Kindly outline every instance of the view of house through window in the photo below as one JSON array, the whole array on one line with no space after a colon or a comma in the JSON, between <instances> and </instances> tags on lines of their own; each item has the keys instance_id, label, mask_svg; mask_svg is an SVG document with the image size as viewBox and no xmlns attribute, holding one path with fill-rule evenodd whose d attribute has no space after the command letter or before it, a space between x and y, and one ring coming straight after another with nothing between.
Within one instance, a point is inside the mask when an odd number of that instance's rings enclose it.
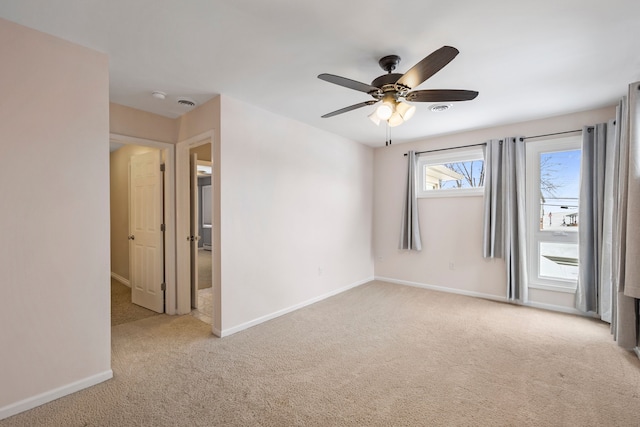
<instances>
[{"instance_id":1,"label":"view of house through window","mask_svg":"<svg viewBox=\"0 0 640 427\"><path fill-rule=\"evenodd\" d=\"M476 147L469 149L464 149L443 153L420 156L418 164L418 173L419 197L425 197L436 194L441 195L446 194L450 195L481 194L484 183L484 161L482 148Z\"/></svg>"},{"instance_id":2,"label":"view of house through window","mask_svg":"<svg viewBox=\"0 0 640 427\"><path fill-rule=\"evenodd\" d=\"M482 187L484 180L484 164L483 160L473 160L460 162L441 164L443 165L429 165L426 170L425 177L428 180L427 185L437 188L444 189L465 188Z\"/></svg>"},{"instance_id":3,"label":"view of house through window","mask_svg":"<svg viewBox=\"0 0 640 427\"><path fill-rule=\"evenodd\" d=\"M530 234L530 283L574 288L578 274L578 226L580 168L581 154L579 137L548 141L527 143L527 188L529 208Z\"/></svg>"}]
</instances>

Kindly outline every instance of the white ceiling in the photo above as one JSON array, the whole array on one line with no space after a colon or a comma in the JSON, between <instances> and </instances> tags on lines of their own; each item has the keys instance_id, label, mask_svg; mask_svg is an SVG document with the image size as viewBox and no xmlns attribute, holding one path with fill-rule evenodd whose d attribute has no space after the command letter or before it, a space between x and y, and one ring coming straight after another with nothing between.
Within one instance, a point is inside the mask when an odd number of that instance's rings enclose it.
<instances>
[{"instance_id":1,"label":"white ceiling","mask_svg":"<svg viewBox=\"0 0 640 427\"><path fill-rule=\"evenodd\" d=\"M175 102L179 96L186 96L201 104L220 93L372 146L384 145L385 126L377 127L366 118L374 107L367 107L323 120L320 115L370 99L368 95L319 80L319 73L331 73L367 83L384 73L377 63L380 57L395 53L403 58L397 71L402 73L436 49L448 44L461 50L455 60L416 89L467 89L481 92L474 101L455 103L447 113L433 113L427 103L420 103L413 120L391 130L394 143L612 105L626 92L627 84L640 79L640 0L544 0L526 1L488 0L433 1L429 0L327 0L323 1L281 0L1 0L1 17L110 54L110 101L174 118L188 110ZM169 94L164 101L150 96L155 89Z\"/></svg>"}]
</instances>

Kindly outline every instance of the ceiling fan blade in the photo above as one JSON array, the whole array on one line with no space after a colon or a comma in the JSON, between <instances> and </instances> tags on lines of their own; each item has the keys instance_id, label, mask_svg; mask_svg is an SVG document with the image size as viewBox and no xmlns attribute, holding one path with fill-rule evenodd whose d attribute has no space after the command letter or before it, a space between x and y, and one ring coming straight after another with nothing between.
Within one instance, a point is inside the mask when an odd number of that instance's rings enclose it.
<instances>
[{"instance_id":1,"label":"ceiling fan blade","mask_svg":"<svg viewBox=\"0 0 640 427\"><path fill-rule=\"evenodd\" d=\"M319 79L332 83L348 88L367 93L376 92L380 92L379 88L363 83L343 77L330 74L325 73L318 75Z\"/></svg>"},{"instance_id":2,"label":"ceiling fan blade","mask_svg":"<svg viewBox=\"0 0 640 427\"><path fill-rule=\"evenodd\" d=\"M421 90L408 93L405 98L407 101L420 102L442 102L465 101L475 99L478 95L478 91L462 90L449 90L445 89L443 90Z\"/></svg>"},{"instance_id":3,"label":"ceiling fan blade","mask_svg":"<svg viewBox=\"0 0 640 427\"><path fill-rule=\"evenodd\" d=\"M443 46L443 47L435 51L423 59L403 75L397 82L412 89L416 87L432 76L454 59L459 52L456 48L448 46Z\"/></svg>"},{"instance_id":4,"label":"ceiling fan blade","mask_svg":"<svg viewBox=\"0 0 640 427\"><path fill-rule=\"evenodd\" d=\"M320 117L325 118L332 117L340 114L360 108L366 106L376 104L374 103L379 102L375 100L372 100L368 101L357 104L352 105L326 114Z\"/></svg>"}]
</instances>

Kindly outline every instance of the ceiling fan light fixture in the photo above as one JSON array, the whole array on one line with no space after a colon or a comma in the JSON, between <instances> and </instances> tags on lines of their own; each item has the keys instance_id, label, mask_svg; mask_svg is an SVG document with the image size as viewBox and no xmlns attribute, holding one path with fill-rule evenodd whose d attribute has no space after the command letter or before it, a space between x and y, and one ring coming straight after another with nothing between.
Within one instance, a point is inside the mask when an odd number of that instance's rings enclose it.
<instances>
[{"instance_id":1,"label":"ceiling fan light fixture","mask_svg":"<svg viewBox=\"0 0 640 427\"><path fill-rule=\"evenodd\" d=\"M374 110L368 117L376 126L380 126L379 125L381 121L377 114L377 110Z\"/></svg>"},{"instance_id":2,"label":"ceiling fan light fixture","mask_svg":"<svg viewBox=\"0 0 640 427\"><path fill-rule=\"evenodd\" d=\"M407 121L412 118L416 110L416 107L405 102L401 102L396 105L396 110L399 114L402 117L403 121Z\"/></svg>"},{"instance_id":3,"label":"ceiling fan light fixture","mask_svg":"<svg viewBox=\"0 0 640 427\"><path fill-rule=\"evenodd\" d=\"M402 117L400 113L397 111L395 111L388 120L388 123L390 127L394 127L400 125L405 121Z\"/></svg>"},{"instance_id":4,"label":"ceiling fan light fixture","mask_svg":"<svg viewBox=\"0 0 640 427\"><path fill-rule=\"evenodd\" d=\"M394 105L390 102L386 101L381 104L381 105L377 107L376 112L377 117L381 120L387 120L391 117L394 112Z\"/></svg>"}]
</instances>

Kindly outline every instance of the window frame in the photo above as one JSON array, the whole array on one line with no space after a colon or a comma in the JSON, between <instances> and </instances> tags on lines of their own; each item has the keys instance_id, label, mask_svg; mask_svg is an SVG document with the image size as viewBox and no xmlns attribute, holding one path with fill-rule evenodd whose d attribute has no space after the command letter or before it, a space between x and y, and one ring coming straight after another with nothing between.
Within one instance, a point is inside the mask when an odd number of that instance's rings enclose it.
<instances>
[{"instance_id":1,"label":"window frame","mask_svg":"<svg viewBox=\"0 0 640 427\"><path fill-rule=\"evenodd\" d=\"M578 245L578 230L565 232L560 232L549 230L540 230L539 218L540 208L540 155L544 153L581 150L581 135L548 139L526 143L526 189L527 245L527 266L528 288L533 289L538 289L569 293L575 293L577 286L577 280L544 277L540 275L539 252L541 243L566 243Z\"/></svg>"},{"instance_id":2,"label":"window frame","mask_svg":"<svg viewBox=\"0 0 640 427\"><path fill-rule=\"evenodd\" d=\"M474 147L454 148L447 152L425 153L418 156L416 168L416 178L417 198L461 197L472 196L484 196L484 185L480 187L426 190L424 187L424 168L431 165L439 165L447 163L453 163L482 160L485 163L485 150L483 145L479 145Z\"/></svg>"}]
</instances>

